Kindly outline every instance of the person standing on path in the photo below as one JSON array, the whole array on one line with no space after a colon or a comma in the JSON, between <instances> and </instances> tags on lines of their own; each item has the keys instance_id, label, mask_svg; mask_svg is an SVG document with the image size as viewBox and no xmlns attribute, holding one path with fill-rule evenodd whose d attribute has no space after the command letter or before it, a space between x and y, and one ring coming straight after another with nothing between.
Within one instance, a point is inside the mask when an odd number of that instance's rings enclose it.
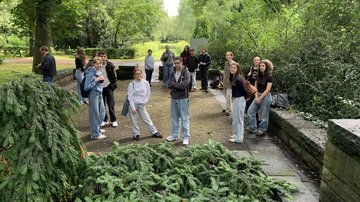
<instances>
[{"instance_id":1,"label":"person standing on path","mask_svg":"<svg viewBox=\"0 0 360 202\"><path fill-rule=\"evenodd\" d=\"M152 51L150 48L148 51L148 54L145 58L145 69L146 77L146 81L148 81L149 85L152 86L151 83L153 71L154 71L155 61L152 55Z\"/></svg>"},{"instance_id":2,"label":"person standing on path","mask_svg":"<svg viewBox=\"0 0 360 202\"><path fill-rule=\"evenodd\" d=\"M162 138L162 136L157 130L150 118L148 113L145 107L145 105L148 101L150 97L151 90L148 82L143 79L143 73L141 69L135 68L133 73L134 79L128 86L128 98L130 106L129 107L129 115L132 126L132 130L133 132L132 137L135 141L140 139L140 129L137 120L137 116L138 114L145 124L147 130L151 133L152 137L158 138Z\"/></svg>"},{"instance_id":3,"label":"person standing on path","mask_svg":"<svg viewBox=\"0 0 360 202\"><path fill-rule=\"evenodd\" d=\"M190 56L190 48L187 44L184 48L184 49L180 55L181 59L182 57L183 65L187 67L188 67L189 63L188 65L188 59Z\"/></svg>"},{"instance_id":4,"label":"person standing on path","mask_svg":"<svg viewBox=\"0 0 360 202\"><path fill-rule=\"evenodd\" d=\"M83 104L87 104L87 100L86 99L82 97L80 88L80 84L84 77L84 68L86 64L85 52L84 51L82 48L77 48L77 54L75 58L75 64L76 68L75 73L75 77L77 81L77 88L78 94L80 97L80 102Z\"/></svg>"},{"instance_id":5,"label":"person standing on path","mask_svg":"<svg viewBox=\"0 0 360 202\"><path fill-rule=\"evenodd\" d=\"M49 83L53 83L53 77L57 75L56 64L55 58L49 53L49 48L46 46L42 46L39 50L42 56L43 56L43 60L41 64L39 64L39 67L42 73L43 77L43 81Z\"/></svg>"},{"instance_id":6,"label":"person standing on path","mask_svg":"<svg viewBox=\"0 0 360 202\"><path fill-rule=\"evenodd\" d=\"M195 51L192 47L192 49L190 49L190 53L191 53L187 60L188 62L188 66L187 66L190 73L190 80L189 91L194 90L196 90L196 70L198 67L198 59L196 55L195 56Z\"/></svg>"},{"instance_id":7,"label":"person standing on path","mask_svg":"<svg viewBox=\"0 0 360 202\"><path fill-rule=\"evenodd\" d=\"M84 89L87 91L90 91L89 96L89 120L91 132L91 139L95 140L100 139L106 138L107 137L101 133L106 132L101 128L101 124L104 118L105 114L105 109L102 95L103 87L102 83L105 81L104 73L102 70L102 59L96 56L93 60L93 66L88 69L86 73L86 77Z\"/></svg>"},{"instance_id":8,"label":"person standing on path","mask_svg":"<svg viewBox=\"0 0 360 202\"><path fill-rule=\"evenodd\" d=\"M175 69L171 72L168 87L172 91L170 92L171 100L171 119L172 123L171 128L171 135L166 138L167 141L172 142L177 140L179 135L179 129L180 121L182 125L183 145L188 145L190 136L189 129L189 93L188 89L190 81L190 74L187 67L183 66L181 57L176 57L174 61L175 65Z\"/></svg>"},{"instance_id":9,"label":"person standing on path","mask_svg":"<svg viewBox=\"0 0 360 202\"><path fill-rule=\"evenodd\" d=\"M98 53L98 57L102 58L102 64L103 62L102 70L104 73L104 81L102 84L104 88L103 93L102 91L105 107L107 103L108 108L112 127L117 127L118 125L117 120L115 114L115 106L114 95L114 91L117 87L116 83L117 79L115 71L115 67L112 63L107 60L107 53L103 51L102 51ZM105 126L106 124L110 124L110 122L108 122L108 116L106 112L105 115L104 119L101 126Z\"/></svg>"},{"instance_id":10,"label":"person standing on path","mask_svg":"<svg viewBox=\"0 0 360 202\"><path fill-rule=\"evenodd\" d=\"M211 64L211 58L209 54L208 53L206 48L202 48L201 50L201 54L199 57L199 66L201 78L201 89L199 90L204 90L204 92L208 93L208 71L209 67Z\"/></svg>"},{"instance_id":11,"label":"person standing on path","mask_svg":"<svg viewBox=\"0 0 360 202\"><path fill-rule=\"evenodd\" d=\"M175 57L174 53L170 50L170 46L168 45L165 46L166 50L163 53L160 59L162 61L163 65L163 86L166 87L167 87L169 80L170 73L172 72L174 64L174 57Z\"/></svg>"},{"instance_id":12,"label":"person standing on path","mask_svg":"<svg viewBox=\"0 0 360 202\"><path fill-rule=\"evenodd\" d=\"M240 67L239 63L233 62L232 62L229 69L230 75L229 79L232 91L233 106L232 123L232 136L229 140L230 142L235 143L242 143L244 138L244 114L245 110L247 93L246 92L244 86L245 82L245 78L241 75Z\"/></svg>"},{"instance_id":13,"label":"person standing on path","mask_svg":"<svg viewBox=\"0 0 360 202\"><path fill-rule=\"evenodd\" d=\"M232 104L231 100L232 94L232 86L230 83L230 71L231 63L233 63L233 53L229 51L227 52L226 53L226 60L224 68L224 76L223 83L225 99L226 100L225 105L225 109L222 111L227 115L225 116L230 116Z\"/></svg>"}]
</instances>

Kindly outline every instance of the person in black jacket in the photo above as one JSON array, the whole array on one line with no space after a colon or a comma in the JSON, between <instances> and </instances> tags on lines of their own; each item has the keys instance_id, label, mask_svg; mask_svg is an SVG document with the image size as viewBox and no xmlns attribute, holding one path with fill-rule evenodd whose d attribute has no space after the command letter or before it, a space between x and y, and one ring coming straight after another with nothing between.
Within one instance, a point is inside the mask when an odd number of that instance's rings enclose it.
<instances>
[{"instance_id":1,"label":"person in black jacket","mask_svg":"<svg viewBox=\"0 0 360 202\"><path fill-rule=\"evenodd\" d=\"M102 58L103 64L103 68L105 75L104 74L105 79L102 85L103 85L103 91L102 93L104 101L104 102L105 107L107 103L108 106L109 114L112 127L117 127L118 125L117 120L115 114L115 104L113 91L117 88L117 79L115 71L115 67L112 63L107 60L107 53L103 51L102 51L98 53L98 57ZM105 113L105 117L103 121L102 126L105 126L106 124L110 124L110 122L108 122L108 117L107 113Z\"/></svg>"},{"instance_id":2,"label":"person in black jacket","mask_svg":"<svg viewBox=\"0 0 360 202\"><path fill-rule=\"evenodd\" d=\"M39 67L42 73L44 82L53 83L53 77L57 75L56 64L55 59L49 52L49 48L46 46L42 46L39 50L42 56L43 56L43 60Z\"/></svg>"},{"instance_id":3,"label":"person in black jacket","mask_svg":"<svg viewBox=\"0 0 360 202\"><path fill-rule=\"evenodd\" d=\"M189 91L194 90L196 90L196 70L198 67L198 59L196 55L195 56L195 51L192 47L190 50L190 55L187 59L188 66L187 66L190 73L190 80Z\"/></svg>"},{"instance_id":4,"label":"person in black jacket","mask_svg":"<svg viewBox=\"0 0 360 202\"><path fill-rule=\"evenodd\" d=\"M199 90L204 90L204 92L208 92L208 70L211 63L211 58L209 54L208 53L206 48L202 48L201 50L201 54L199 57L199 65L201 80L201 89Z\"/></svg>"}]
</instances>

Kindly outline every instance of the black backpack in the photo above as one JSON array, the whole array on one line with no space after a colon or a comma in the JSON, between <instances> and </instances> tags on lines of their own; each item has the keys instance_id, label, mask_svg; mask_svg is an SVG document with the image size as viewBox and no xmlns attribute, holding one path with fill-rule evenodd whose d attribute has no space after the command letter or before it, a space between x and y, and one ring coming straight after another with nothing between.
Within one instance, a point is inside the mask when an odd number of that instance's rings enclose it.
<instances>
[{"instance_id":1,"label":"black backpack","mask_svg":"<svg viewBox=\"0 0 360 202\"><path fill-rule=\"evenodd\" d=\"M88 98L90 91L91 90L86 91L85 89L85 85L86 77L84 77L81 82L80 85L81 96L84 98Z\"/></svg>"}]
</instances>

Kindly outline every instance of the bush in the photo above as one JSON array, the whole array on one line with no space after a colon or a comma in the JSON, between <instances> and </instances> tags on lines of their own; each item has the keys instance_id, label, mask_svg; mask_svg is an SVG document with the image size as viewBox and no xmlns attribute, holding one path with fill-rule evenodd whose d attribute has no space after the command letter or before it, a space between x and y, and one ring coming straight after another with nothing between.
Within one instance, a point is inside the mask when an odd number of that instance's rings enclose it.
<instances>
[{"instance_id":1,"label":"bush","mask_svg":"<svg viewBox=\"0 0 360 202\"><path fill-rule=\"evenodd\" d=\"M85 48L84 50L87 56L88 55L92 56L96 53L100 51L106 51L109 59L130 59L134 58L135 54L135 49L131 47L123 47L119 48L105 48L107 49L99 48ZM76 49L68 49L64 51L67 54L72 55L76 54Z\"/></svg>"},{"instance_id":2,"label":"bush","mask_svg":"<svg viewBox=\"0 0 360 202\"><path fill-rule=\"evenodd\" d=\"M0 48L3 52L5 56L10 56L23 57L27 55L28 53L28 47L11 46L5 46L7 47L2 47Z\"/></svg>"}]
</instances>

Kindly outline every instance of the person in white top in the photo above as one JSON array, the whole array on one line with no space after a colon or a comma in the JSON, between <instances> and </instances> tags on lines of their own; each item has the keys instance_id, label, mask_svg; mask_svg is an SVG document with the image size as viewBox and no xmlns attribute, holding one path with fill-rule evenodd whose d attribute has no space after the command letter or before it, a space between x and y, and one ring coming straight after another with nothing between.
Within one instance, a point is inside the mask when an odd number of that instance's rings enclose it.
<instances>
[{"instance_id":1,"label":"person in white top","mask_svg":"<svg viewBox=\"0 0 360 202\"><path fill-rule=\"evenodd\" d=\"M129 107L129 115L132 126L133 133L132 137L135 141L140 139L140 130L137 121L137 114L142 119L147 129L152 135L152 137L158 138L162 138L162 135L158 132L156 128L152 122L145 107L145 105L148 101L150 97L151 90L148 82L143 79L143 73L141 69L135 68L133 73L134 79L128 86L128 98L130 106Z\"/></svg>"},{"instance_id":2,"label":"person in white top","mask_svg":"<svg viewBox=\"0 0 360 202\"><path fill-rule=\"evenodd\" d=\"M155 62L155 61L152 55L152 50L150 49L148 50L148 54L145 58L145 69L146 77L146 81L148 81L149 85L152 86L151 83L152 75L154 70Z\"/></svg>"}]
</instances>

